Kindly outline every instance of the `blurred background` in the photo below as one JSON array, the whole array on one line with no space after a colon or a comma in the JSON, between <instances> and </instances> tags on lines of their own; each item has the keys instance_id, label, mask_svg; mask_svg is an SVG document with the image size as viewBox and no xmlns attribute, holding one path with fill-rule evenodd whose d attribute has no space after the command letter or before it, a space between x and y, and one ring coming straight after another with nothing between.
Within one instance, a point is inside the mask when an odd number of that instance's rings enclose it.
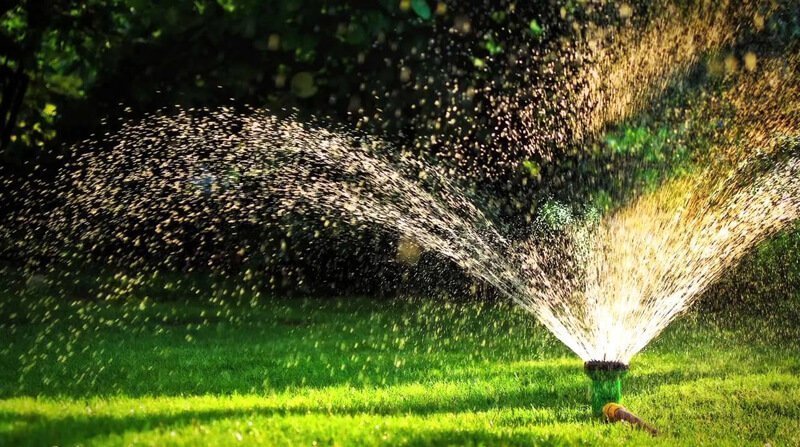
<instances>
[{"instance_id":1,"label":"blurred background","mask_svg":"<svg viewBox=\"0 0 800 447\"><path fill-rule=\"evenodd\" d=\"M0 0L0 134L1 212L7 217L29 195L47 189L57 170L70 160L68 148L88 138L110 135L125 122L180 109L228 107L235 109L262 108L323 127L351 129L390 140L396 147L447 168L459 183L482 203L487 213L520 234L530 233L532 222L545 221L554 226L592 211L606 212L703 160L718 133L725 131L725 103L706 100L717 96L749 70L753 58L776 57L796 50L800 37L800 7L793 1L778 1L777 13L744 21L740 38L732 45L707 55L641 112L607 128L601 136L533 153L490 132L494 121L492 98L503 88L513 93L511 108L528 106L531 99L517 92L544 80L531 77L526 55L543 51L598 26L640 27L657 7L654 2L564 1L547 0L462 2L427 0L330 1L316 0L175 0L163 3L140 0ZM110 266L101 261L108 247L98 247L83 267L96 273L61 285L65 293L77 296L96 294L104 275L124 270L183 273L192 271L245 281L256 289L291 295L369 294L377 299L403 294L441 294L492 297L492 291L434 253L424 253L391 233L338 226L331 228L323 221L296 217L295 230L256 227L227 229L237 237L217 237L201 242L203 231L187 231L181 262L164 265L164 255L154 251L145 259ZM709 292L700 305L721 310L735 304L771 311L778 305L794 306L800 282L800 233L794 228L765 243ZM36 272L63 268L52 254L23 250L12 235L25 230L5 221L8 230L0 242L3 265L25 283ZM490 145L494 150L469 150L471 144Z\"/></svg>"}]
</instances>

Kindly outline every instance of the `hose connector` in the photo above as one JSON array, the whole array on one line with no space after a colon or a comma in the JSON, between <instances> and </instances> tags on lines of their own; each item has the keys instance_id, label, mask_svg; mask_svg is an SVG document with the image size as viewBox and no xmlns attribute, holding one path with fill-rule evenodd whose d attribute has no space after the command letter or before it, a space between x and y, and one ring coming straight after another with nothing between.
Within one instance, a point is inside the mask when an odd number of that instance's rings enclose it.
<instances>
[{"instance_id":1,"label":"hose connector","mask_svg":"<svg viewBox=\"0 0 800 447\"><path fill-rule=\"evenodd\" d=\"M602 412L608 422L612 423L617 422L624 421L639 429L643 430L655 437L658 433L657 429L647 423L637 416L632 413L624 407L616 403L608 403L603 407Z\"/></svg>"}]
</instances>

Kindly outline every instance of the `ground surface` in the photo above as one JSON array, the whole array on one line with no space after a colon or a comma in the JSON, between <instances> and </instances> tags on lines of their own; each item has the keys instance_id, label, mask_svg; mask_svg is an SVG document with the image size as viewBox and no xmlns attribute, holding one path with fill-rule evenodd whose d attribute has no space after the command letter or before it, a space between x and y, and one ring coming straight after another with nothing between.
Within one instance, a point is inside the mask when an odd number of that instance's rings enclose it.
<instances>
[{"instance_id":1,"label":"ground surface","mask_svg":"<svg viewBox=\"0 0 800 447\"><path fill-rule=\"evenodd\" d=\"M703 318L684 318L635 358L624 386L625 404L664 432L656 439L623 426L599 423L589 415L586 380L581 362L521 312L504 305L451 303L437 299L377 303L362 299L318 300L270 299L230 306L226 301L203 299L192 305L177 302L81 303L56 298L34 309L24 307L17 295L7 294L0 310L0 445L431 445L776 445L800 445L800 351L796 329L776 318L766 333L763 323L734 324Z\"/></svg>"}]
</instances>

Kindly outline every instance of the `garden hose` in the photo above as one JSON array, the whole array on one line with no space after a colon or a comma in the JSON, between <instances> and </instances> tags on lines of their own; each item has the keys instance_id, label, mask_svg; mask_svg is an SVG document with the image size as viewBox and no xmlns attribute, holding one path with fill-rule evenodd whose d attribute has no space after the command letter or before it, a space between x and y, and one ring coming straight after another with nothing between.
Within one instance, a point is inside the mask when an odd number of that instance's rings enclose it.
<instances>
[{"instance_id":1,"label":"garden hose","mask_svg":"<svg viewBox=\"0 0 800 447\"><path fill-rule=\"evenodd\" d=\"M624 407L616 403L610 402L603 407L603 413L606 419L609 423L624 421L639 429L646 431L655 437L659 432L654 427L647 423L637 416L632 413Z\"/></svg>"}]
</instances>

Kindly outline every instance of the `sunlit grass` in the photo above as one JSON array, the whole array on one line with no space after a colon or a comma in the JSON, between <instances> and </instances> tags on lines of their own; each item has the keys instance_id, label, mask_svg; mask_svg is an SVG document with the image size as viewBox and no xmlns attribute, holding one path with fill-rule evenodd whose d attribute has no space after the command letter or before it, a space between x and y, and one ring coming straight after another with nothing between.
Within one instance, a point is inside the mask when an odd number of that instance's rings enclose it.
<instances>
[{"instance_id":1,"label":"sunlit grass","mask_svg":"<svg viewBox=\"0 0 800 447\"><path fill-rule=\"evenodd\" d=\"M0 445L178 445L187 444L354 445L443 444L528 445L637 444L780 445L800 443L796 422L800 417L800 352L795 331L775 320L773 325L715 323L703 317L680 321L633 361L631 372L624 383L625 404L664 432L656 440L622 426L599 423L589 415L586 380L580 361L520 311L500 304L450 302L436 299L380 302L365 299L307 300L265 299L237 304L200 298L193 304L178 302L153 303L52 300L47 307L26 307L24 297L8 295L4 299L0 336L7 342L0 350Z\"/></svg>"}]
</instances>

